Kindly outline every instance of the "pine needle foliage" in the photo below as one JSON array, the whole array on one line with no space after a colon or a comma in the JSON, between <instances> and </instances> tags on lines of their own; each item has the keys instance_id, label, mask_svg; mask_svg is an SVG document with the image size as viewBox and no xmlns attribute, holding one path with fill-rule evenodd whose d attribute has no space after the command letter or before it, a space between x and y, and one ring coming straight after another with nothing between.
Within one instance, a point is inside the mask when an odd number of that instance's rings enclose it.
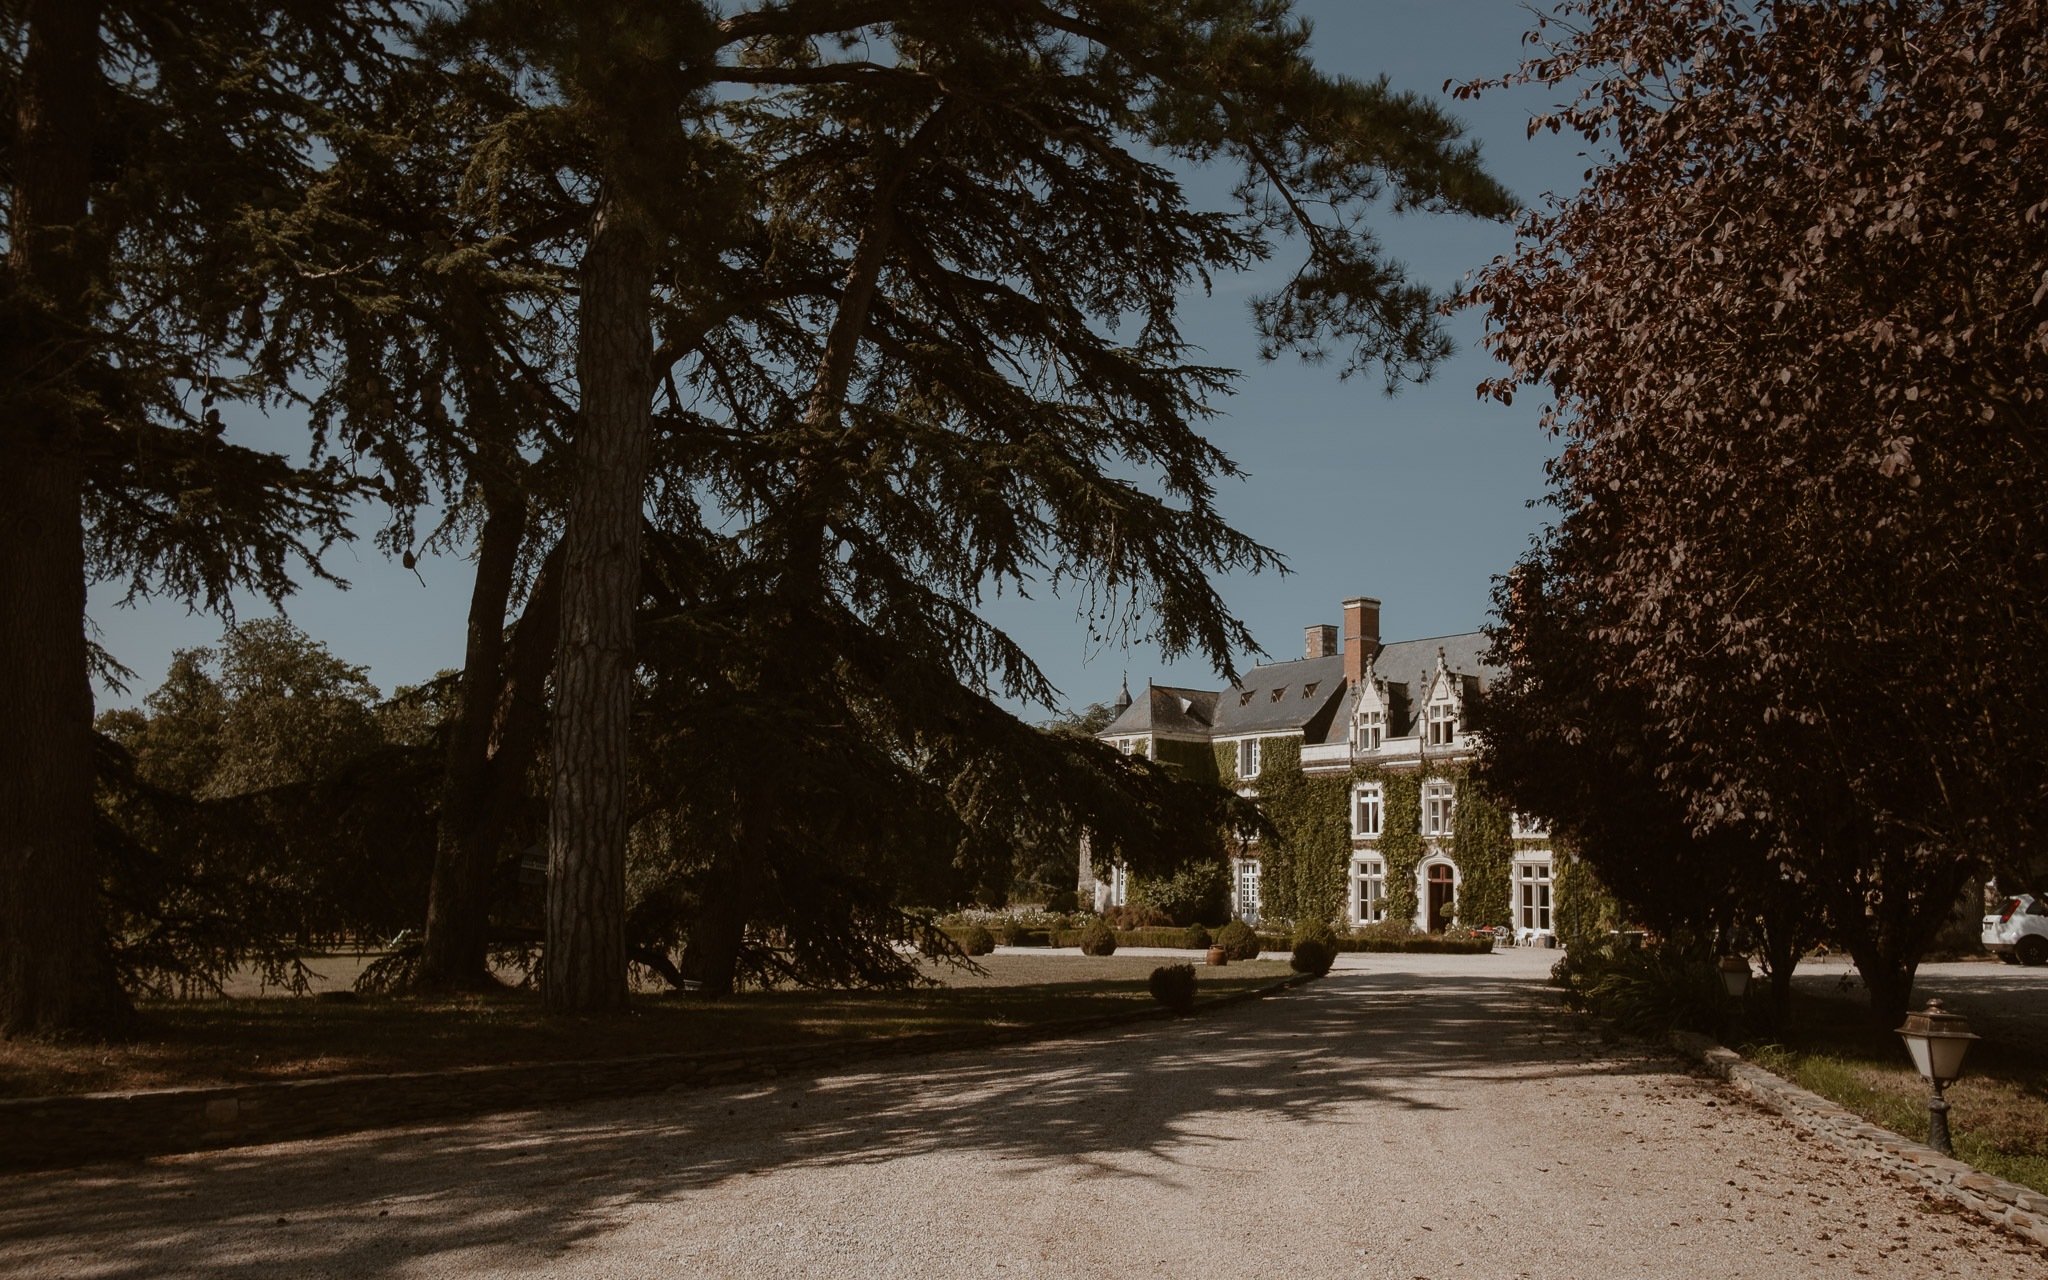
<instances>
[{"instance_id":1,"label":"pine needle foliage","mask_svg":"<svg viewBox=\"0 0 2048 1280\"><path fill-rule=\"evenodd\" d=\"M247 364L270 324L271 293L257 267L262 226L297 206L315 167L315 134L332 114L349 110L390 64L397 13L386 3L249 3L203 0L170 8L109 0L31 0L0 12L0 78L13 122L4 139L7 265L0 277L0 385L12 410L0 431L0 508L13 523L0 543L0 593L14 613L0 640L0 1034L115 1028L127 1017L96 910L90 677L124 674L85 634L84 593L89 582L120 582L131 599L160 594L225 612L234 591L282 599L300 572L327 577L320 555L347 535L346 506L369 486L331 459L304 465L226 441L222 403L273 403L290 389Z\"/></svg>"}]
</instances>

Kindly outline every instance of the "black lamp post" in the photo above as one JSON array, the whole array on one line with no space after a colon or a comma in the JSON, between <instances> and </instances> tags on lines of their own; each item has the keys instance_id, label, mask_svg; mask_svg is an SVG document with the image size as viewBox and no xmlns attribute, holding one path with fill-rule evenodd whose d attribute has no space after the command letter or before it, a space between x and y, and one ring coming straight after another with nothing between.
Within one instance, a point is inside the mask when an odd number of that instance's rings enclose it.
<instances>
[{"instance_id":1,"label":"black lamp post","mask_svg":"<svg viewBox=\"0 0 2048 1280\"><path fill-rule=\"evenodd\" d=\"M1938 1000L1930 1000L1924 1011L1908 1014L1905 1025L1898 1029L1920 1074L1933 1085L1933 1095L1930 1101L1929 1146L1944 1156L1953 1156L1947 1115L1948 1105L1943 1094L1944 1086L1958 1079L1970 1043L1980 1038L1969 1031L1965 1017L1942 1010Z\"/></svg>"},{"instance_id":2,"label":"black lamp post","mask_svg":"<svg viewBox=\"0 0 2048 1280\"><path fill-rule=\"evenodd\" d=\"M1724 956L1719 963L1719 975L1729 999L1726 1043L1734 1043L1740 1028L1742 1000L1751 977L1749 962L1744 956Z\"/></svg>"},{"instance_id":3,"label":"black lamp post","mask_svg":"<svg viewBox=\"0 0 2048 1280\"><path fill-rule=\"evenodd\" d=\"M1739 1002L1743 997L1751 977L1750 965L1746 958L1739 956L1722 957L1719 965L1720 975L1726 991L1732 1000Z\"/></svg>"}]
</instances>

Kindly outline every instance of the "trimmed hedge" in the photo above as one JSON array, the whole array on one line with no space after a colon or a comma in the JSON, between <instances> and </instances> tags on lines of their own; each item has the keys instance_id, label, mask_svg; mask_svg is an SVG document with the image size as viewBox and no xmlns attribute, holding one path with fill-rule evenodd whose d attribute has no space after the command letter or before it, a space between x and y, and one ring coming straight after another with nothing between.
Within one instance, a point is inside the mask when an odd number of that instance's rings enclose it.
<instances>
[{"instance_id":1,"label":"trimmed hedge","mask_svg":"<svg viewBox=\"0 0 2048 1280\"><path fill-rule=\"evenodd\" d=\"M1015 929L1006 925L999 940L1005 946L1053 946L1050 931L1044 929ZM965 945L973 931L982 926L943 926L941 932L958 944ZM1071 942L1063 945L1075 945Z\"/></svg>"},{"instance_id":2,"label":"trimmed hedge","mask_svg":"<svg viewBox=\"0 0 2048 1280\"><path fill-rule=\"evenodd\" d=\"M1186 949L1186 930L1174 928L1115 930L1114 935L1118 946ZM1050 945L1058 947L1077 947L1083 930L1062 930L1054 934Z\"/></svg>"},{"instance_id":3,"label":"trimmed hedge","mask_svg":"<svg viewBox=\"0 0 2048 1280\"><path fill-rule=\"evenodd\" d=\"M1488 954L1494 949L1491 940L1476 940L1470 941L1424 937L1396 940L1338 938L1333 945L1337 952L1410 953L1460 955Z\"/></svg>"},{"instance_id":4,"label":"trimmed hedge","mask_svg":"<svg viewBox=\"0 0 2048 1280\"><path fill-rule=\"evenodd\" d=\"M969 957L977 957L991 954L997 945L994 937L986 927L977 925L966 927L953 939Z\"/></svg>"},{"instance_id":5,"label":"trimmed hedge","mask_svg":"<svg viewBox=\"0 0 2048 1280\"><path fill-rule=\"evenodd\" d=\"M1412 953L1459 955L1488 954L1493 948L1491 941L1443 939L1423 936L1396 940L1349 938L1338 936L1332 945L1336 952ZM1114 935L1118 946L1202 950L1206 947L1190 947L1186 931L1177 929L1115 930ZM1026 941L1007 945L1071 948L1079 946L1082 930L1025 930ZM1283 954L1292 951L1295 942L1291 935L1257 934L1261 954ZM941 931L956 942L964 944L971 927L947 927Z\"/></svg>"}]
</instances>

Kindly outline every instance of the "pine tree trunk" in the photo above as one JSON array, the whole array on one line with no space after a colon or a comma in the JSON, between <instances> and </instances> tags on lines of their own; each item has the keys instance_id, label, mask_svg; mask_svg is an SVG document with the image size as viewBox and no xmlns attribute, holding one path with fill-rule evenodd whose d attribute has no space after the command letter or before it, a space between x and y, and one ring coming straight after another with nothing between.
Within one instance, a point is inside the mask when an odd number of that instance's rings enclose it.
<instances>
[{"instance_id":1,"label":"pine tree trunk","mask_svg":"<svg viewBox=\"0 0 2048 1280\"><path fill-rule=\"evenodd\" d=\"M481 535L469 613L465 663L444 769L435 858L423 944L419 984L424 990L486 990L498 985L487 964L489 891L502 828L491 805L491 736L504 683L505 617L527 524L525 498L516 492L486 494L487 512Z\"/></svg>"},{"instance_id":2,"label":"pine tree trunk","mask_svg":"<svg viewBox=\"0 0 2048 1280\"><path fill-rule=\"evenodd\" d=\"M575 444L575 478L564 541L562 612L555 692L544 1000L550 1010L617 1008L625 1003L624 884L634 619L638 599L639 549L650 413L649 393L651 254L642 232L623 215L615 192L601 198L582 267L579 367L582 401Z\"/></svg>"},{"instance_id":3,"label":"pine tree trunk","mask_svg":"<svg viewBox=\"0 0 2048 1280\"><path fill-rule=\"evenodd\" d=\"M705 889L691 932L686 967L695 972L703 998L716 999L732 995L736 987L737 967L743 946L748 914L746 896L740 884L739 867L719 866L706 878Z\"/></svg>"},{"instance_id":4,"label":"pine tree trunk","mask_svg":"<svg viewBox=\"0 0 2048 1280\"><path fill-rule=\"evenodd\" d=\"M0 424L0 674L0 1036L111 1029L130 1013L106 950L98 912L94 820L93 704L85 629L84 466L73 446L62 389L46 385L47 371L65 367L68 328L85 322L89 273L74 251L70 229L88 214L96 84L99 80L98 5L88 0L41 0L26 7L27 51L17 86L9 286L3 357L15 396Z\"/></svg>"}]
</instances>

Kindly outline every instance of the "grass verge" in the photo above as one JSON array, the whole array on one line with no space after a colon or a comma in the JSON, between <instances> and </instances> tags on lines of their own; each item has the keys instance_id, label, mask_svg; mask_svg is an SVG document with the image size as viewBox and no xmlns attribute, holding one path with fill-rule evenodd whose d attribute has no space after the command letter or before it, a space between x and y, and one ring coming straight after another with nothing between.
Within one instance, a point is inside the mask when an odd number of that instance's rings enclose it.
<instances>
[{"instance_id":1,"label":"grass verge","mask_svg":"<svg viewBox=\"0 0 2048 1280\"><path fill-rule=\"evenodd\" d=\"M1156 958L984 957L980 975L934 965L939 987L890 992L751 991L722 1002L637 993L627 1009L610 1015L555 1016L544 1013L533 993L512 991L484 996L366 999L352 1004L287 996L144 1002L135 1037L118 1043L0 1041L0 1098L298 1079L341 1074L424 1070L514 1062L557 1061L714 1050L1044 1022L1109 1013L1152 1003L1146 984ZM1289 974L1285 961L1258 961L1200 973L1198 999L1232 994Z\"/></svg>"},{"instance_id":2,"label":"grass verge","mask_svg":"<svg viewBox=\"0 0 2048 1280\"><path fill-rule=\"evenodd\" d=\"M1900 1039L1872 1031L1866 1010L1845 1001L1795 995L1793 1013L1776 1039L1742 1045L1743 1056L1787 1079L1905 1137L1924 1142L1927 1138L1929 1089L1911 1065ZM2048 1065L2037 1054L1989 1036L1972 1047L1964 1079L1947 1089L1953 1142L1957 1157L1999 1178L2048 1194Z\"/></svg>"}]
</instances>

